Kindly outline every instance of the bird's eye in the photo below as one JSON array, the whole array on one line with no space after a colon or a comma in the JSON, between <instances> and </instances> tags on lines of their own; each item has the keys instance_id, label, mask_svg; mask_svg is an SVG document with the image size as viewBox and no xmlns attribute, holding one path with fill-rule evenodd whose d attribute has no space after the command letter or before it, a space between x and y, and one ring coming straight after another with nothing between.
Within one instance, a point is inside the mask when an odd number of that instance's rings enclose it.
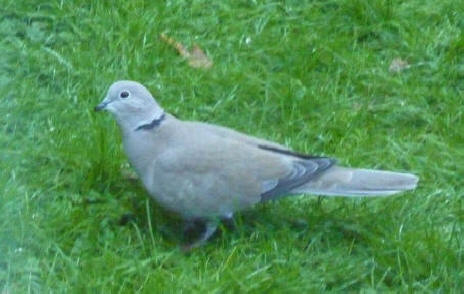
<instances>
[{"instance_id":1,"label":"bird's eye","mask_svg":"<svg viewBox=\"0 0 464 294\"><path fill-rule=\"evenodd\" d=\"M122 98L126 98L130 96L130 93L127 91L123 91L120 93L120 97Z\"/></svg>"}]
</instances>

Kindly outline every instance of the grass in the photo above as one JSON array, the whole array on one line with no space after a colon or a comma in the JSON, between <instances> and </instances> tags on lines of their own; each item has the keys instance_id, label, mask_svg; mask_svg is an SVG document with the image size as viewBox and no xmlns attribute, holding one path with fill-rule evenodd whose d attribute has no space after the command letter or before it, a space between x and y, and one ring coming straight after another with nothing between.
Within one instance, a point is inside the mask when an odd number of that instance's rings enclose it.
<instances>
[{"instance_id":1,"label":"grass","mask_svg":"<svg viewBox=\"0 0 464 294\"><path fill-rule=\"evenodd\" d=\"M459 293L464 287L464 191L463 187L464 161L464 7L454 0L258 1L27 1L2 0L0 11L0 87L2 95L0 102L0 168L0 293L73 292L120 293L187 292L268 292L272 293L339 292L418 292ZM237 229L226 229L205 247L186 255L177 248L181 239L179 220L150 201L140 184L123 176L129 169L120 142L119 131L109 115L95 115L92 110L113 80L132 79L146 84L164 108L182 118L212 122L284 143L296 150L338 158L341 163L353 166L411 171L421 176L418 190L388 199L356 199L295 197L261 205L236 217ZM186 45L200 44L215 61L212 70L193 69L158 37L163 31ZM412 66L399 73L389 72L390 62L398 56Z\"/></svg>"}]
</instances>

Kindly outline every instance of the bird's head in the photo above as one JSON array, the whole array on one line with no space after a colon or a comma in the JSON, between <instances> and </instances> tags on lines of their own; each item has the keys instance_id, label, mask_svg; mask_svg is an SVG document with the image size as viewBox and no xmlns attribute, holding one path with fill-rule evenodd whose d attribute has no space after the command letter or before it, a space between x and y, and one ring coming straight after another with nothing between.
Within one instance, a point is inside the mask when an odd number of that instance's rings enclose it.
<instances>
[{"instance_id":1,"label":"bird's head","mask_svg":"<svg viewBox=\"0 0 464 294\"><path fill-rule=\"evenodd\" d=\"M108 90L106 96L100 104L95 107L95 111L106 110L113 114L121 128L125 130L136 129L140 126L149 124L154 120L159 119L163 116L164 110L160 107L151 94L143 85L134 81L121 80L112 84Z\"/></svg>"}]
</instances>

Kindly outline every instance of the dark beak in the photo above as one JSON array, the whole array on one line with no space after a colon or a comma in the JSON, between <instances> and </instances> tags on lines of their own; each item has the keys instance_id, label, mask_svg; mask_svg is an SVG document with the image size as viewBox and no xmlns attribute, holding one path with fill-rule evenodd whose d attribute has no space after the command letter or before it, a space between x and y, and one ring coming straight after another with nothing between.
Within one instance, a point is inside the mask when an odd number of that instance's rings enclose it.
<instances>
[{"instance_id":1,"label":"dark beak","mask_svg":"<svg viewBox=\"0 0 464 294\"><path fill-rule=\"evenodd\" d=\"M105 101L102 102L94 108L94 111L100 111L104 109L105 109L105 108L109 102Z\"/></svg>"}]
</instances>

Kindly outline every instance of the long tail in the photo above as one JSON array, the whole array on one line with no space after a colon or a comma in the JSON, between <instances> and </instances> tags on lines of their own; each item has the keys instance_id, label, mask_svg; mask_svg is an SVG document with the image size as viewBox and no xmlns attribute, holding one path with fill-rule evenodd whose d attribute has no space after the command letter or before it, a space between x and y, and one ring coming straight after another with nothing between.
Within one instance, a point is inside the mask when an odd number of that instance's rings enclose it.
<instances>
[{"instance_id":1,"label":"long tail","mask_svg":"<svg viewBox=\"0 0 464 294\"><path fill-rule=\"evenodd\" d=\"M404 173L388 171L348 168L335 166L326 171L317 179L311 181L291 191L296 194L312 194L332 196L387 196L398 193L403 191L415 189L417 185L419 178L415 175L408 173Z\"/></svg>"}]
</instances>

